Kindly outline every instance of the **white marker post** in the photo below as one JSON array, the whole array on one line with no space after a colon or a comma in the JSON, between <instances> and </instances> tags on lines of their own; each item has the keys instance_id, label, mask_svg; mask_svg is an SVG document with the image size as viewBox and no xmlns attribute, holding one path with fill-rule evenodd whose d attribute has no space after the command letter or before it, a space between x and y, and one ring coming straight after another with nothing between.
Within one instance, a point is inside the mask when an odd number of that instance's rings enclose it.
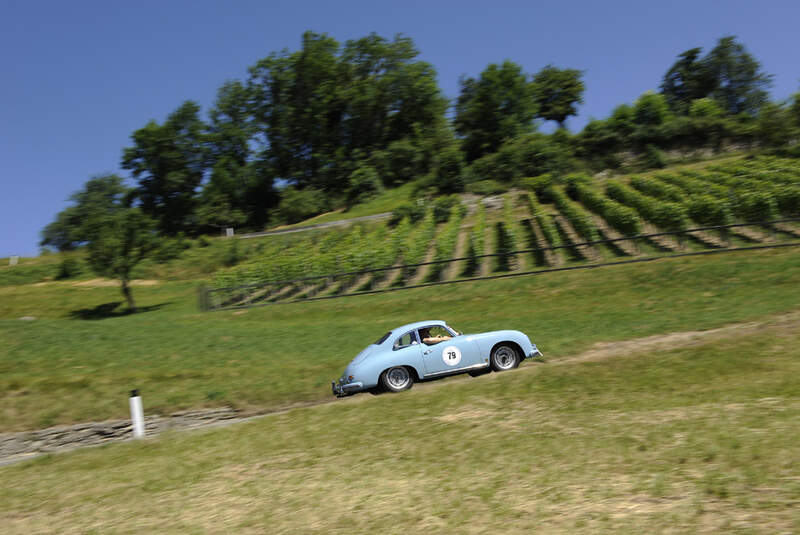
<instances>
[{"instance_id":1,"label":"white marker post","mask_svg":"<svg viewBox=\"0 0 800 535\"><path fill-rule=\"evenodd\" d=\"M229 238L234 236L234 228L233 228L230 227L226 228L226 237Z\"/></svg>"},{"instance_id":2,"label":"white marker post","mask_svg":"<svg viewBox=\"0 0 800 535\"><path fill-rule=\"evenodd\" d=\"M140 398L138 390L132 390L130 396L130 404L131 418L133 426L133 437L136 439L145 437L145 427L141 397Z\"/></svg>"}]
</instances>

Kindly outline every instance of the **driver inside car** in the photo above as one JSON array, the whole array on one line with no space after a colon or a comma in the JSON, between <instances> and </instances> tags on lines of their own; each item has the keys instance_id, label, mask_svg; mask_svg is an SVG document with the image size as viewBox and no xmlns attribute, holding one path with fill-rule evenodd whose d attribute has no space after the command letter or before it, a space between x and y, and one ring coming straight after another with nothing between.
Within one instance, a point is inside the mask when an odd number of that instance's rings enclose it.
<instances>
[{"instance_id":1,"label":"driver inside car","mask_svg":"<svg viewBox=\"0 0 800 535\"><path fill-rule=\"evenodd\" d=\"M423 328L419 330L420 339L427 345L431 345L436 344L443 341L451 339L451 336L445 335L440 335L432 336L429 328Z\"/></svg>"}]
</instances>

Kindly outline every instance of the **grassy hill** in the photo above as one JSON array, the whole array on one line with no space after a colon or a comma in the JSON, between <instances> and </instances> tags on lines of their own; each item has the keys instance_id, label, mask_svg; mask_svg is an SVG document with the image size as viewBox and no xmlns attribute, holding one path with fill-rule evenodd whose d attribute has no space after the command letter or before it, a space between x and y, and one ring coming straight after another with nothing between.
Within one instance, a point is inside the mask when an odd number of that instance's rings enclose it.
<instances>
[{"instance_id":1,"label":"grassy hill","mask_svg":"<svg viewBox=\"0 0 800 535\"><path fill-rule=\"evenodd\" d=\"M361 396L322 406L297 410L218 430L167 435L140 443L119 444L43 458L0 469L0 514L6 534L48 531L56 524L64 532L142 532L233 531L249 533L366 532L484 533L500 529L505 533L689 532L710 533L788 533L800 530L800 482L798 478L800 415L798 316L794 314L701 339L690 345L573 361L527 364L515 372L431 383L397 396ZM670 329L687 310L685 294L659 315ZM555 322L571 323L576 331L592 331L592 321L556 315ZM619 322L604 322L605 311L597 308L594 318L608 327ZM555 340L539 337L544 347Z\"/></svg>"}]
</instances>

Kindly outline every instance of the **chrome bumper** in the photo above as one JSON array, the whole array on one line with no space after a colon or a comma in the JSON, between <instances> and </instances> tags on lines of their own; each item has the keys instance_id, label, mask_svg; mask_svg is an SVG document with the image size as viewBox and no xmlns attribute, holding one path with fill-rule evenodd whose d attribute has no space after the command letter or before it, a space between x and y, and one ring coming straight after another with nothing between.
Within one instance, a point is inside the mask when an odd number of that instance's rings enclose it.
<instances>
[{"instance_id":1,"label":"chrome bumper","mask_svg":"<svg viewBox=\"0 0 800 535\"><path fill-rule=\"evenodd\" d=\"M332 381L332 393L337 397L342 397L350 395L359 391L363 389L363 383L361 382L344 383Z\"/></svg>"},{"instance_id":2,"label":"chrome bumper","mask_svg":"<svg viewBox=\"0 0 800 535\"><path fill-rule=\"evenodd\" d=\"M533 351L529 354L528 353L527 358L542 357L543 357L543 355L538 349L534 347Z\"/></svg>"}]
</instances>

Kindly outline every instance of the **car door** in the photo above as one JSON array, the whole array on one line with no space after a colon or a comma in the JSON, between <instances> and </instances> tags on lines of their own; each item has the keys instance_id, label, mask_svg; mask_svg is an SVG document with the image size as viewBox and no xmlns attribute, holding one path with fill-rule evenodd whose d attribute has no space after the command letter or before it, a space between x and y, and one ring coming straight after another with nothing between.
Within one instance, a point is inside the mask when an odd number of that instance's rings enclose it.
<instances>
[{"instance_id":1,"label":"car door","mask_svg":"<svg viewBox=\"0 0 800 535\"><path fill-rule=\"evenodd\" d=\"M443 374L467 368L477 367L484 363L481 357L477 344L473 341L464 336L456 336L448 340L431 345L425 344L421 345L426 376Z\"/></svg>"},{"instance_id":2,"label":"car door","mask_svg":"<svg viewBox=\"0 0 800 535\"><path fill-rule=\"evenodd\" d=\"M411 364L417 367L421 358L422 348L424 345L420 344L415 330L412 330L397 338L393 344L392 359L392 365L405 364Z\"/></svg>"}]
</instances>

